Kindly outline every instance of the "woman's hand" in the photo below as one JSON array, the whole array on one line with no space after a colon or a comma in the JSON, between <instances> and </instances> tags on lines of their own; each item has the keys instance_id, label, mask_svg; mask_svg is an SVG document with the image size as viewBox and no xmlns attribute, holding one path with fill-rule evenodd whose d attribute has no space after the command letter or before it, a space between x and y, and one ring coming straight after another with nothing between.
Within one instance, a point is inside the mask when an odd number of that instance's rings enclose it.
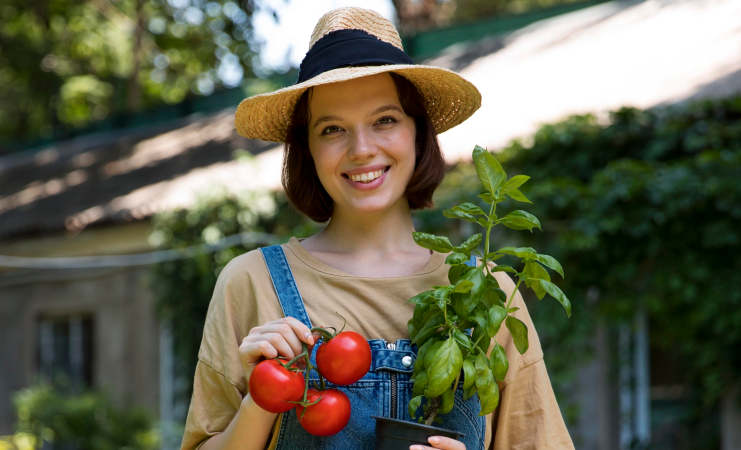
<instances>
[{"instance_id":1,"label":"woman's hand","mask_svg":"<svg viewBox=\"0 0 741 450\"><path fill-rule=\"evenodd\" d=\"M428 438L428 442L432 445L432 447L417 445L412 445L409 450L432 450L437 449L460 450L466 450L466 446L462 442L445 437L439 436L432 436Z\"/></svg>"},{"instance_id":2,"label":"woman's hand","mask_svg":"<svg viewBox=\"0 0 741 450\"><path fill-rule=\"evenodd\" d=\"M302 342L308 343L310 354L315 341L308 327L293 317L287 317L252 328L239 347L239 355L248 380L256 365L265 358L275 358L281 356L290 360L302 353Z\"/></svg>"}]
</instances>

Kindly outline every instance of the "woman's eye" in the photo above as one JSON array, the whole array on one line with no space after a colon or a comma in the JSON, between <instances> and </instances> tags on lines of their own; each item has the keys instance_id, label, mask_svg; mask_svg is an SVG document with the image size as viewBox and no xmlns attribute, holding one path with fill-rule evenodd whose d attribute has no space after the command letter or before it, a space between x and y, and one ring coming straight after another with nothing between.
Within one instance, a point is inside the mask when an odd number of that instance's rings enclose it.
<instances>
[{"instance_id":1,"label":"woman's eye","mask_svg":"<svg viewBox=\"0 0 741 450\"><path fill-rule=\"evenodd\" d=\"M383 124L395 123L396 121L396 119L392 117L384 117L380 119L379 119L378 123Z\"/></svg>"},{"instance_id":2,"label":"woman's eye","mask_svg":"<svg viewBox=\"0 0 741 450\"><path fill-rule=\"evenodd\" d=\"M329 126L324 129L323 130L321 134L323 135L330 134L334 132L339 131L339 127L335 126Z\"/></svg>"}]
</instances>

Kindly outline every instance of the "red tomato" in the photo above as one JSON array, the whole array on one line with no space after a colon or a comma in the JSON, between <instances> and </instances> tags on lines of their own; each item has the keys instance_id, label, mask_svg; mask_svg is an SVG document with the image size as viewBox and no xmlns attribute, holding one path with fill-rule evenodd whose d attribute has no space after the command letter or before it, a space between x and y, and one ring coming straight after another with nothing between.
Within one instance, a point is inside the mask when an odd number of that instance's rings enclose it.
<instances>
[{"instance_id":1,"label":"red tomato","mask_svg":"<svg viewBox=\"0 0 741 450\"><path fill-rule=\"evenodd\" d=\"M249 393L257 405L268 412L279 413L289 411L297 405L288 401L302 401L305 384L305 379L302 373L289 371L280 365L277 360L271 359L260 362L253 371L249 380Z\"/></svg>"},{"instance_id":2,"label":"red tomato","mask_svg":"<svg viewBox=\"0 0 741 450\"><path fill-rule=\"evenodd\" d=\"M343 331L328 341L321 344L316 353L316 364L320 373L330 382L340 385L349 385L361 379L369 371L371 364L371 350L367 341L358 333L351 331Z\"/></svg>"},{"instance_id":3,"label":"red tomato","mask_svg":"<svg viewBox=\"0 0 741 450\"><path fill-rule=\"evenodd\" d=\"M348 424L351 413L351 404L349 399L346 394L336 389L330 389L323 391L318 391L314 389L308 389L308 401L313 402L322 397L318 404L307 406L305 414L303 406L297 404L296 413L303 428L311 434L318 436L331 436L338 433Z\"/></svg>"}]
</instances>

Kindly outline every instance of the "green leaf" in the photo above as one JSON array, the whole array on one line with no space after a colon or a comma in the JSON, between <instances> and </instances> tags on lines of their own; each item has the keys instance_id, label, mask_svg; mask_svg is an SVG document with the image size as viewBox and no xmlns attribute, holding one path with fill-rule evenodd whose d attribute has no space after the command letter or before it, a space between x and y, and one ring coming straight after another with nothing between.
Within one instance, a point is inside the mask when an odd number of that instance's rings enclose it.
<instances>
[{"instance_id":1,"label":"green leaf","mask_svg":"<svg viewBox=\"0 0 741 450\"><path fill-rule=\"evenodd\" d=\"M456 302L453 302L454 309L460 317L465 318L468 316L484 295L486 291L486 278L481 268L473 268L462 276L462 279L472 282L473 284L469 292L462 294L455 294L455 297L460 301Z\"/></svg>"},{"instance_id":2,"label":"green leaf","mask_svg":"<svg viewBox=\"0 0 741 450\"><path fill-rule=\"evenodd\" d=\"M417 305L427 303L425 300L431 296L433 292L432 290L428 290L418 294L413 297L406 302L408 304L413 304Z\"/></svg>"},{"instance_id":3,"label":"green leaf","mask_svg":"<svg viewBox=\"0 0 741 450\"><path fill-rule=\"evenodd\" d=\"M496 381L486 358L483 354L479 354L477 358L475 366L477 375L476 380L476 385L481 406L480 416L488 414L494 411L498 405L499 399L499 392L498 385Z\"/></svg>"},{"instance_id":4,"label":"green leaf","mask_svg":"<svg viewBox=\"0 0 741 450\"><path fill-rule=\"evenodd\" d=\"M539 262L550 268L554 270L561 275L562 278L564 278L564 272L562 268L560 263L554 258L550 256L546 255L539 254L536 258Z\"/></svg>"},{"instance_id":5,"label":"green leaf","mask_svg":"<svg viewBox=\"0 0 741 450\"><path fill-rule=\"evenodd\" d=\"M423 398L422 394L419 396L413 397L410 401L408 407L409 415L413 421L416 417L416 412L420 405Z\"/></svg>"},{"instance_id":6,"label":"green leaf","mask_svg":"<svg viewBox=\"0 0 741 450\"><path fill-rule=\"evenodd\" d=\"M431 234L420 232L413 232L413 237L415 241L419 246L441 253L446 253L452 251L453 247L448 238L444 236L436 236Z\"/></svg>"},{"instance_id":7,"label":"green leaf","mask_svg":"<svg viewBox=\"0 0 741 450\"><path fill-rule=\"evenodd\" d=\"M486 216L487 214L479 207L469 202L466 202L451 209L454 209L466 212L470 214L477 215L482 215Z\"/></svg>"},{"instance_id":8,"label":"green leaf","mask_svg":"<svg viewBox=\"0 0 741 450\"><path fill-rule=\"evenodd\" d=\"M448 299L450 293L453 288L452 286L446 286L435 289L432 293L431 298L438 307L442 310L446 307Z\"/></svg>"},{"instance_id":9,"label":"green leaf","mask_svg":"<svg viewBox=\"0 0 741 450\"><path fill-rule=\"evenodd\" d=\"M469 292L474 285L474 283L468 280L459 280L456 284L452 291L452 292L459 293L465 293Z\"/></svg>"},{"instance_id":10,"label":"green leaf","mask_svg":"<svg viewBox=\"0 0 741 450\"><path fill-rule=\"evenodd\" d=\"M464 220L475 223L478 223L478 219L474 216L470 214L465 212L452 209L448 209L443 211L443 216L447 218L461 219Z\"/></svg>"},{"instance_id":11,"label":"green leaf","mask_svg":"<svg viewBox=\"0 0 741 450\"><path fill-rule=\"evenodd\" d=\"M464 264L459 264L461 265L456 265L452 266L448 272L448 279L451 284L455 285L460 279L462 274L466 272L472 268Z\"/></svg>"},{"instance_id":12,"label":"green leaf","mask_svg":"<svg viewBox=\"0 0 741 450\"><path fill-rule=\"evenodd\" d=\"M519 202L532 203L522 192L517 189L514 189L506 193L506 195Z\"/></svg>"},{"instance_id":13,"label":"green leaf","mask_svg":"<svg viewBox=\"0 0 741 450\"><path fill-rule=\"evenodd\" d=\"M506 173L496 158L489 152L485 149L477 145L474 149L472 154L479 179L485 189L493 195L497 193L498 189L504 184L507 178Z\"/></svg>"},{"instance_id":14,"label":"green leaf","mask_svg":"<svg viewBox=\"0 0 741 450\"><path fill-rule=\"evenodd\" d=\"M474 385L476 372L475 371L475 358L470 354L463 362L464 382L463 386L464 390Z\"/></svg>"},{"instance_id":15,"label":"green leaf","mask_svg":"<svg viewBox=\"0 0 741 450\"><path fill-rule=\"evenodd\" d=\"M429 369L435 360L436 354L442 345L444 341L441 340L434 343L430 348L425 355L424 361L424 365L425 369Z\"/></svg>"},{"instance_id":16,"label":"green leaf","mask_svg":"<svg viewBox=\"0 0 741 450\"><path fill-rule=\"evenodd\" d=\"M463 264L469 260L469 257L463 253L455 252L450 254L446 258L445 263L451 265L450 266Z\"/></svg>"},{"instance_id":17,"label":"green leaf","mask_svg":"<svg viewBox=\"0 0 741 450\"><path fill-rule=\"evenodd\" d=\"M571 306L570 302L561 290L556 285L549 281L544 280L540 280L540 284L547 293L553 297L562 304L562 305L566 311L568 318L571 314Z\"/></svg>"},{"instance_id":18,"label":"green leaf","mask_svg":"<svg viewBox=\"0 0 741 450\"><path fill-rule=\"evenodd\" d=\"M487 191L484 191L477 195L477 196L487 203L490 204L494 203L494 198L492 194Z\"/></svg>"},{"instance_id":19,"label":"green leaf","mask_svg":"<svg viewBox=\"0 0 741 450\"><path fill-rule=\"evenodd\" d=\"M506 309L508 313L512 313L517 311L521 308L515 307L511 307Z\"/></svg>"},{"instance_id":20,"label":"green leaf","mask_svg":"<svg viewBox=\"0 0 741 450\"><path fill-rule=\"evenodd\" d=\"M471 350L473 344L470 340L469 336L462 332L460 329L454 328L452 332L454 338L458 343L462 347L469 351Z\"/></svg>"},{"instance_id":21,"label":"green leaf","mask_svg":"<svg viewBox=\"0 0 741 450\"><path fill-rule=\"evenodd\" d=\"M464 393L463 397L464 401L468 400L471 397L477 392L477 389L475 384L474 384L469 387L470 388L464 389Z\"/></svg>"},{"instance_id":22,"label":"green leaf","mask_svg":"<svg viewBox=\"0 0 741 450\"><path fill-rule=\"evenodd\" d=\"M430 305L426 304L416 304L413 313L412 322L415 328L419 330L423 327L425 323L424 316L430 308Z\"/></svg>"},{"instance_id":23,"label":"green leaf","mask_svg":"<svg viewBox=\"0 0 741 450\"><path fill-rule=\"evenodd\" d=\"M505 309L500 306L496 305L490 308L487 313L487 334L493 337L497 334L501 326L502 321L507 317L507 313Z\"/></svg>"},{"instance_id":24,"label":"green leaf","mask_svg":"<svg viewBox=\"0 0 741 450\"><path fill-rule=\"evenodd\" d=\"M510 178L504 185L502 189L502 193L505 194L510 191L518 188L530 179L530 177L525 175L517 175Z\"/></svg>"},{"instance_id":25,"label":"green leaf","mask_svg":"<svg viewBox=\"0 0 741 450\"><path fill-rule=\"evenodd\" d=\"M440 326L444 324L445 320L442 311L439 311L439 314L435 314L429 319L425 321L424 325L419 332L412 341L412 343L424 342L435 333Z\"/></svg>"},{"instance_id":26,"label":"green leaf","mask_svg":"<svg viewBox=\"0 0 741 450\"><path fill-rule=\"evenodd\" d=\"M427 395L430 397L436 397L440 395L448 389L457 376L462 367L462 354L458 345L454 339L446 339L440 348L436 353L434 361L428 370L429 384Z\"/></svg>"},{"instance_id":27,"label":"green leaf","mask_svg":"<svg viewBox=\"0 0 741 450\"><path fill-rule=\"evenodd\" d=\"M419 330L416 329L413 324L413 319L411 319L407 322L408 332L410 339L414 339L416 336Z\"/></svg>"},{"instance_id":28,"label":"green leaf","mask_svg":"<svg viewBox=\"0 0 741 450\"><path fill-rule=\"evenodd\" d=\"M491 336L488 335L486 331L486 324L483 326L479 326L475 327L472 334L472 338L473 342L479 341L477 345L484 353L487 352L491 341ZM480 335L485 335L480 339L479 340Z\"/></svg>"},{"instance_id":29,"label":"green leaf","mask_svg":"<svg viewBox=\"0 0 741 450\"><path fill-rule=\"evenodd\" d=\"M454 404L454 393L453 389L448 389L442 394L441 399L441 405L438 411L438 414L446 414L453 410Z\"/></svg>"},{"instance_id":30,"label":"green leaf","mask_svg":"<svg viewBox=\"0 0 741 450\"><path fill-rule=\"evenodd\" d=\"M444 217L451 218L457 218L465 220L471 222L478 223L477 215L481 215L488 217L482 209L475 205L471 203L465 203L443 211Z\"/></svg>"},{"instance_id":31,"label":"green leaf","mask_svg":"<svg viewBox=\"0 0 741 450\"><path fill-rule=\"evenodd\" d=\"M427 387L429 383L428 382L427 372L423 371L417 375L413 385L413 397L424 395Z\"/></svg>"},{"instance_id":32,"label":"green leaf","mask_svg":"<svg viewBox=\"0 0 741 450\"><path fill-rule=\"evenodd\" d=\"M537 253L534 248L526 247L521 247L517 248L513 247L504 247L496 251L500 253L519 257L525 259L534 259L537 257Z\"/></svg>"},{"instance_id":33,"label":"green leaf","mask_svg":"<svg viewBox=\"0 0 741 450\"><path fill-rule=\"evenodd\" d=\"M496 252L490 252L485 255L485 258L489 261L494 261L503 257L505 255L499 254Z\"/></svg>"},{"instance_id":34,"label":"green leaf","mask_svg":"<svg viewBox=\"0 0 741 450\"><path fill-rule=\"evenodd\" d=\"M481 241L482 237L481 232L472 236L465 241L460 245L454 248L456 252L465 253L469 253L473 249L477 247Z\"/></svg>"},{"instance_id":35,"label":"green leaf","mask_svg":"<svg viewBox=\"0 0 741 450\"><path fill-rule=\"evenodd\" d=\"M493 268L490 268L490 272L499 272L518 273L515 269L510 266L506 265L498 265Z\"/></svg>"},{"instance_id":36,"label":"green leaf","mask_svg":"<svg viewBox=\"0 0 741 450\"><path fill-rule=\"evenodd\" d=\"M505 351L503 347L496 342L489 357L489 363L495 378L499 381L503 381L509 368L509 363Z\"/></svg>"},{"instance_id":37,"label":"green leaf","mask_svg":"<svg viewBox=\"0 0 741 450\"><path fill-rule=\"evenodd\" d=\"M433 339L428 339L418 350L416 358L414 364L414 373L419 373L425 370L425 356L434 343L439 342Z\"/></svg>"},{"instance_id":38,"label":"green leaf","mask_svg":"<svg viewBox=\"0 0 741 450\"><path fill-rule=\"evenodd\" d=\"M533 215L521 210L515 210L498 220L499 222L509 228L516 230L522 230L527 229L532 232L532 228L537 228L541 229L541 225L538 219Z\"/></svg>"},{"instance_id":39,"label":"green leaf","mask_svg":"<svg viewBox=\"0 0 741 450\"><path fill-rule=\"evenodd\" d=\"M527 326L518 319L512 316L507 316L505 323L511 334L516 347L520 354L524 354L529 347Z\"/></svg>"},{"instance_id":40,"label":"green leaf","mask_svg":"<svg viewBox=\"0 0 741 450\"><path fill-rule=\"evenodd\" d=\"M529 260L525 265L524 272L527 276L525 283L528 288L532 288L538 298L541 299L545 296L546 292L537 280L542 279L550 281L550 277L546 270L538 263L533 260Z\"/></svg>"}]
</instances>

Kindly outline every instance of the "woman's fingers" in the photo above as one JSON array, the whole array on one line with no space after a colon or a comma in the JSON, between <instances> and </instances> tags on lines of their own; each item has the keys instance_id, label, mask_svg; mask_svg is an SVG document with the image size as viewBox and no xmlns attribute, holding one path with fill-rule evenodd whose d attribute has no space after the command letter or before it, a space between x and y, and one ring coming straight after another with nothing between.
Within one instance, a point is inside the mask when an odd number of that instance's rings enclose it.
<instances>
[{"instance_id":1,"label":"woman's fingers","mask_svg":"<svg viewBox=\"0 0 741 450\"><path fill-rule=\"evenodd\" d=\"M460 450L466 450L466 445L459 441L445 437L439 436L433 436L428 438L428 441L433 447L424 446L420 445L412 445L409 450L432 450L437 449Z\"/></svg>"},{"instance_id":2,"label":"woman's fingers","mask_svg":"<svg viewBox=\"0 0 741 450\"><path fill-rule=\"evenodd\" d=\"M264 326L262 332L266 335L272 333L278 334L282 336L285 342L289 345L293 352L294 356L303 352L302 342L296 334L293 328L288 323L275 323ZM293 359L293 356L289 357ZM282 355L287 357L287 355Z\"/></svg>"}]
</instances>

